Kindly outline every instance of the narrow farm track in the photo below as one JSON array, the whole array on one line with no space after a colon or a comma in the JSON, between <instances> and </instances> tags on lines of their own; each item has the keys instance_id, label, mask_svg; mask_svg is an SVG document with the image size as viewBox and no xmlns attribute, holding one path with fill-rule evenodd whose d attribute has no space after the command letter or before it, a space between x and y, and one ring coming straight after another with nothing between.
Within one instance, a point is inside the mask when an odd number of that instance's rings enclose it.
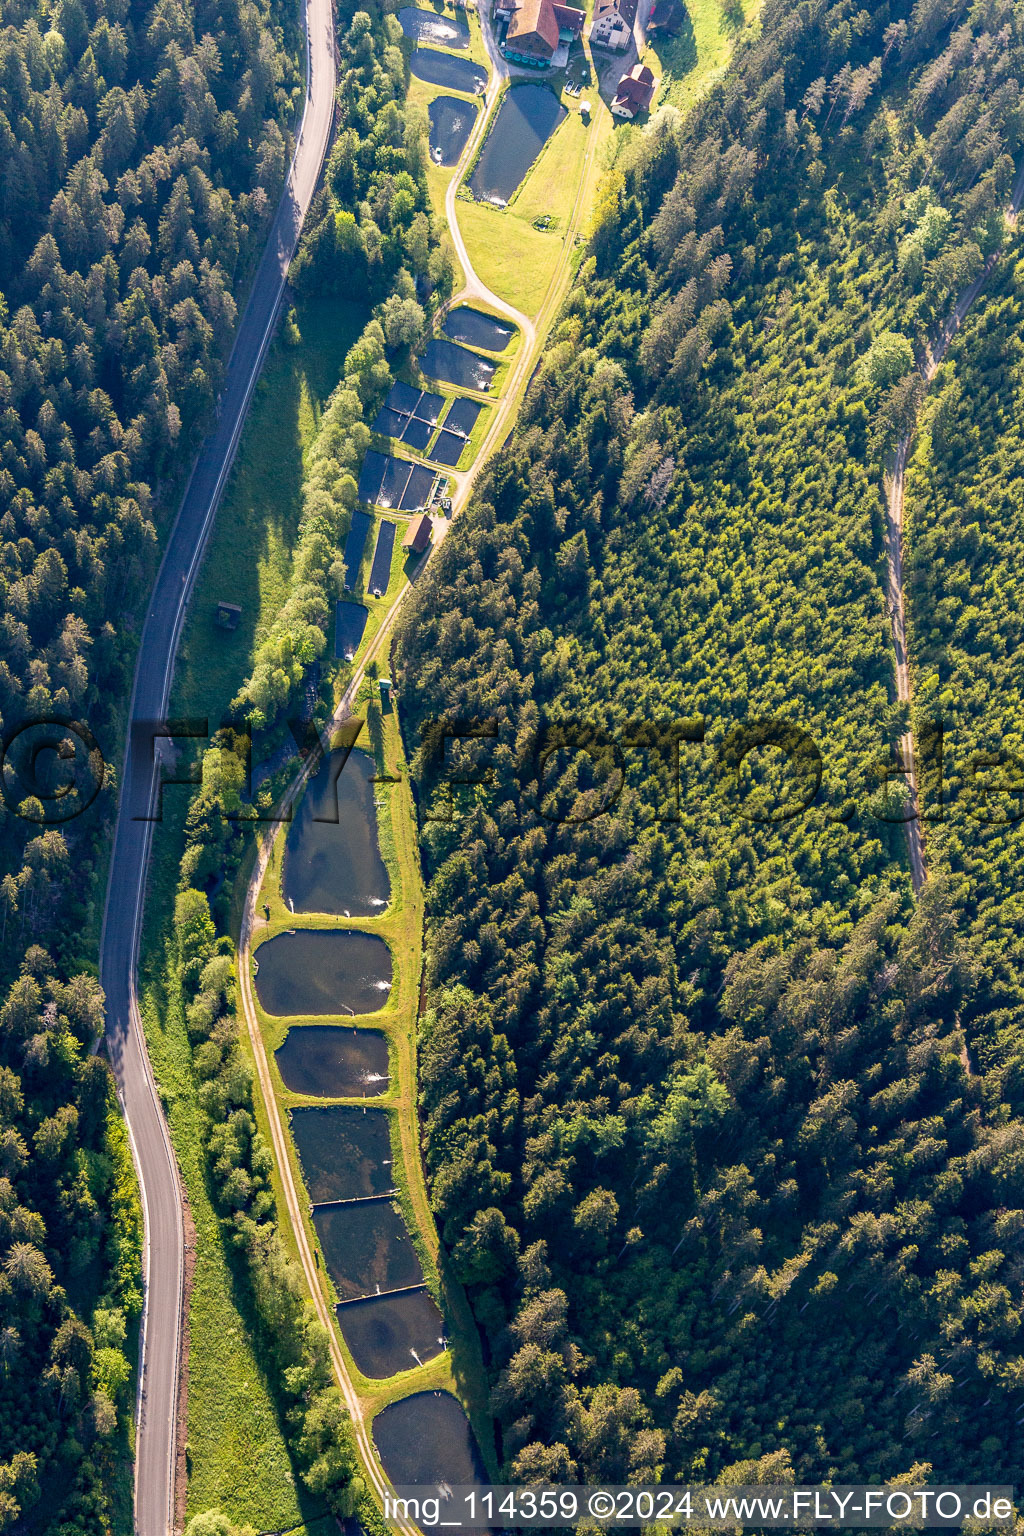
<instances>
[{"instance_id":1,"label":"narrow farm track","mask_svg":"<svg viewBox=\"0 0 1024 1536\"><path fill-rule=\"evenodd\" d=\"M141 1192L145 1228L143 1263L144 1299L140 1337L133 1519L138 1536L166 1536L173 1529L182 1333L184 1322L184 1253L183 1198L169 1132L146 1049L137 996L137 965L155 805L160 792L151 723L165 719L178 643L191 592L279 310L289 266L321 170L332 124L336 78L331 0L306 0L307 78L304 112L287 181L237 332L222 392L218 426L201 450L170 534L142 631L136 667L100 947L100 977L106 996L106 1043L126 1121Z\"/></svg>"},{"instance_id":2,"label":"narrow farm track","mask_svg":"<svg viewBox=\"0 0 1024 1536\"><path fill-rule=\"evenodd\" d=\"M562 249L536 320L522 313L490 290L475 273L458 225L456 192L477 149L488 129L509 71L496 49L484 18L480 17L492 69L481 114L454 171L446 193L445 211L448 227L464 273L465 283L447 307L475 299L513 322L521 332L520 348L472 468L453 473L452 517L435 523L434 541L426 560L443 541L452 521L468 504L478 475L504 441L514 421L541 348L569 281L576 238L599 170L595 148L588 147ZM293 1178L286 1128L277 1099L253 995L251 949L257 918L257 900L270 860L275 834L272 826L259 846L248 887L241 926L238 968L241 1004L286 1205L306 1283L318 1315L329 1336L333 1369L352 1421L357 1445L370 1486L381 1503L391 1487L373 1445L371 1426L337 1338L335 1321L323 1296L320 1271L306 1235L302 1199ZM402 589L363 656L336 707L331 724L332 730L351 718L368 663L382 654L390 643L396 622L413 587L410 582ZM317 762L317 754L310 755L278 806L278 817L294 805ZM415 1536L418 1527L402 1518L389 1521L407 1536ZM418 1146L418 1128L413 1143Z\"/></svg>"},{"instance_id":3,"label":"narrow farm track","mask_svg":"<svg viewBox=\"0 0 1024 1536\"><path fill-rule=\"evenodd\" d=\"M891 469L885 476L887 579L887 601L892 629L897 697L900 702L912 704L913 688L906 638L903 547L906 467L917 431L916 422L897 444ZM933 343L926 352L919 369L926 388L930 385L952 342L999 261L1001 251L991 253L981 272L961 295ZM912 729L908 729L899 742L910 794L910 815L905 823L912 882L915 893L919 892L928 878L918 796ZM1006 217L1010 229L1015 229L1024 195L1024 166L1015 181Z\"/></svg>"}]
</instances>

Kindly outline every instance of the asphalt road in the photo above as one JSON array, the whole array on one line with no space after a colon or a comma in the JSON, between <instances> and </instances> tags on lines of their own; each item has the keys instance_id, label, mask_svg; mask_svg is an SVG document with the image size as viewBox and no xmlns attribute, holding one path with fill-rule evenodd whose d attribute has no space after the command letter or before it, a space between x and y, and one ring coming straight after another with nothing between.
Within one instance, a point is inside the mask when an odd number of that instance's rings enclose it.
<instances>
[{"instance_id":1,"label":"asphalt road","mask_svg":"<svg viewBox=\"0 0 1024 1536\"><path fill-rule=\"evenodd\" d=\"M165 551L142 632L129 718L132 723L124 765L101 943L100 975L106 996L106 1041L125 1115L141 1186L145 1224L144 1281L135 1476L135 1527L140 1536L165 1536L173 1529L177 1406L183 1306L184 1231L178 1177L165 1119L147 1056L136 996L136 967L153 822L146 820L157 793L152 736L140 723L160 720L166 715L177 647L187 604L278 311L288 268L321 169L331 129L336 78L331 0L305 0L309 64L305 110L290 174L239 326L223 389L218 427L202 447Z\"/></svg>"}]
</instances>

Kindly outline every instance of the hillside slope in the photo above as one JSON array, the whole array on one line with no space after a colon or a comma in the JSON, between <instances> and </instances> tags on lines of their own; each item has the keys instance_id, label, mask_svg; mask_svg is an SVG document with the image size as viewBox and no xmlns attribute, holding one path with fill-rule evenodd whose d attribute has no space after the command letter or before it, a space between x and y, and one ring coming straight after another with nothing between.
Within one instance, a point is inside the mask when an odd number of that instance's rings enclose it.
<instances>
[{"instance_id":1,"label":"hillside slope","mask_svg":"<svg viewBox=\"0 0 1024 1536\"><path fill-rule=\"evenodd\" d=\"M585 262L506 453L429 568L400 641L402 704L419 784L428 875L430 976L421 1065L427 1156L437 1214L487 1335L505 1455L512 1473L610 1480L629 1476L836 1479L989 1477L1020 1464L1021 1147L1006 1015L999 1048L974 1061L970 1033L988 983L980 938L962 931L962 905L980 901L969 859L928 828L930 882L913 901L902 821L908 798L893 755L907 712L896 700L885 593L883 476L894 444L923 407L918 361L959 295L1012 234L1003 216L1021 154L1022 23L1009 5L930 0L865 9L810 1L766 6L760 37L742 50L720 88L686 121L665 114L626 146L608 179ZM959 469L998 483L1005 412L978 425L989 455ZM498 732L443 751L435 721ZM970 319L954 351L969 361L991 321ZM936 491L918 536L947 539ZM1000 339L978 354L998 388ZM449 801L451 776L490 776ZM968 395L947 392L948 432ZM923 592L929 567L921 541L913 577Z\"/></svg>"},{"instance_id":2,"label":"hillside slope","mask_svg":"<svg viewBox=\"0 0 1024 1536\"><path fill-rule=\"evenodd\" d=\"M95 978L102 891L129 681L160 542L199 442L213 423L238 309L286 174L288 121L302 98L299 13L273 0L238 0L237 4L5 0L0 5L0 728L4 751L0 804L0 1527L106 1532L131 1528L132 1376L141 1304L141 1212L128 1140L110 1074L94 1048L103 1031L104 999Z\"/></svg>"}]
</instances>

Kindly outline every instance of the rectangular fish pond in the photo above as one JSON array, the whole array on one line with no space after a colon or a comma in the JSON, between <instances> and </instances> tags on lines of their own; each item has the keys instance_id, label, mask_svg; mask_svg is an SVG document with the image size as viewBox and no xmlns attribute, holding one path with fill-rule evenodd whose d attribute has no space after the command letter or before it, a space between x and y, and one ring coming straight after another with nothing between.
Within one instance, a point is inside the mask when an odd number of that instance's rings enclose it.
<instances>
[{"instance_id":1,"label":"rectangular fish pond","mask_svg":"<svg viewBox=\"0 0 1024 1536\"><path fill-rule=\"evenodd\" d=\"M388 1197L314 1206L313 1219L329 1272L341 1301L422 1285L423 1277L421 1266L403 1217Z\"/></svg>"},{"instance_id":2,"label":"rectangular fish pond","mask_svg":"<svg viewBox=\"0 0 1024 1536\"><path fill-rule=\"evenodd\" d=\"M336 603L335 634L335 659L352 660L362 639L369 611L361 604L347 601L342 599Z\"/></svg>"},{"instance_id":3,"label":"rectangular fish pond","mask_svg":"<svg viewBox=\"0 0 1024 1536\"><path fill-rule=\"evenodd\" d=\"M369 581L368 591L375 596L383 595L389 585L391 560L395 541L396 525L390 521L384 520L380 523Z\"/></svg>"},{"instance_id":4,"label":"rectangular fish pond","mask_svg":"<svg viewBox=\"0 0 1024 1536\"><path fill-rule=\"evenodd\" d=\"M442 1352L445 1346L444 1319L429 1292L424 1288L340 1304L336 1309L339 1326L359 1370L369 1378L385 1378L426 1363Z\"/></svg>"},{"instance_id":5,"label":"rectangular fish pond","mask_svg":"<svg viewBox=\"0 0 1024 1536\"><path fill-rule=\"evenodd\" d=\"M344 548L345 584L347 590L354 590L357 580L367 536L373 521L372 516L358 509L354 509L351 515L351 523Z\"/></svg>"},{"instance_id":6,"label":"rectangular fish pond","mask_svg":"<svg viewBox=\"0 0 1024 1536\"><path fill-rule=\"evenodd\" d=\"M392 385L385 403L385 407L399 412L405 415L413 414L422 396L422 391L400 380Z\"/></svg>"},{"instance_id":7,"label":"rectangular fish pond","mask_svg":"<svg viewBox=\"0 0 1024 1536\"><path fill-rule=\"evenodd\" d=\"M404 424L400 437L404 444L413 451L420 452L425 448L433 433L434 429L433 424L415 415L404 419Z\"/></svg>"},{"instance_id":8,"label":"rectangular fish pond","mask_svg":"<svg viewBox=\"0 0 1024 1536\"><path fill-rule=\"evenodd\" d=\"M435 480L435 472L424 466L415 466L410 476L401 505L401 510L419 511L426 508Z\"/></svg>"},{"instance_id":9,"label":"rectangular fish pond","mask_svg":"<svg viewBox=\"0 0 1024 1536\"><path fill-rule=\"evenodd\" d=\"M469 182L470 190L478 200L505 205L519 186L543 146L567 115L567 110L548 86L532 82L510 86L503 99L496 118L491 127Z\"/></svg>"},{"instance_id":10,"label":"rectangular fish pond","mask_svg":"<svg viewBox=\"0 0 1024 1536\"><path fill-rule=\"evenodd\" d=\"M388 1113L385 1109L335 1105L296 1108L290 1112L290 1126L310 1200L316 1204L387 1194L395 1185Z\"/></svg>"},{"instance_id":11,"label":"rectangular fish pond","mask_svg":"<svg viewBox=\"0 0 1024 1536\"><path fill-rule=\"evenodd\" d=\"M463 434L466 438L470 435L483 408L478 402L463 397L453 400L443 423L443 429Z\"/></svg>"},{"instance_id":12,"label":"rectangular fish pond","mask_svg":"<svg viewBox=\"0 0 1024 1536\"><path fill-rule=\"evenodd\" d=\"M439 434L433 448L428 456L430 461L446 466L453 467L457 465L466 445L466 439L460 435L443 429Z\"/></svg>"},{"instance_id":13,"label":"rectangular fish pond","mask_svg":"<svg viewBox=\"0 0 1024 1536\"><path fill-rule=\"evenodd\" d=\"M448 1391L424 1391L400 1399L385 1406L373 1420L372 1433L384 1469L394 1486L419 1484L433 1489L443 1482L450 1487L488 1482L482 1455L466 1415L459 1401Z\"/></svg>"},{"instance_id":14,"label":"rectangular fish pond","mask_svg":"<svg viewBox=\"0 0 1024 1536\"><path fill-rule=\"evenodd\" d=\"M383 474L377 494L369 499L386 508L399 508L412 468L411 461L388 456L385 461Z\"/></svg>"},{"instance_id":15,"label":"rectangular fish pond","mask_svg":"<svg viewBox=\"0 0 1024 1536\"><path fill-rule=\"evenodd\" d=\"M400 438L409 418L399 412L384 405L378 413L372 424L372 430L386 436L394 438Z\"/></svg>"},{"instance_id":16,"label":"rectangular fish pond","mask_svg":"<svg viewBox=\"0 0 1024 1536\"><path fill-rule=\"evenodd\" d=\"M386 906L390 893L389 877L380 853L374 797L375 766L372 757L362 750L341 748L326 754L316 773L310 776L286 834L281 891L294 912L356 917L377 914Z\"/></svg>"},{"instance_id":17,"label":"rectangular fish pond","mask_svg":"<svg viewBox=\"0 0 1024 1536\"><path fill-rule=\"evenodd\" d=\"M274 1055L286 1089L297 1094L324 1097L374 1097L387 1091L389 1080L388 1044L384 1034L376 1030L337 1025L294 1026Z\"/></svg>"},{"instance_id":18,"label":"rectangular fish pond","mask_svg":"<svg viewBox=\"0 0 1024 1536\"><path fill-rule=\"evenodd\" d=\"M392 985L392 958L386 942L376 935L349 930L300 930L282 933L260 944L254 955L257 965L254 990L264 1011L273 1016L354 1014L374 1012L385 1005Z\"/></svg>"}]
</instances>

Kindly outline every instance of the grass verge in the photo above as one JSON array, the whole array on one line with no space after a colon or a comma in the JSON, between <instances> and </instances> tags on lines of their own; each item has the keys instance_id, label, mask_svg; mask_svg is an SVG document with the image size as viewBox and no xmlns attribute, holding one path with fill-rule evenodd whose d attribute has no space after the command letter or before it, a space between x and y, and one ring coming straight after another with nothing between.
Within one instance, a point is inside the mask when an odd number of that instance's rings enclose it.
<instances>
[{"instance_id":1,"label":"grass verge","mask_svg":"<svg viewBox=\"0 0 1024 1536\"><path fill-rule=\"evenodd\" d=\"M549 285L552 271L559 256L562 242L558 233L535 230L529 223L514 218L508 211L461 198L456 203L456 214L469 257L479 278L490 289L522 312L532 316L537 313Z\"/></svg>"}]
</instances>

